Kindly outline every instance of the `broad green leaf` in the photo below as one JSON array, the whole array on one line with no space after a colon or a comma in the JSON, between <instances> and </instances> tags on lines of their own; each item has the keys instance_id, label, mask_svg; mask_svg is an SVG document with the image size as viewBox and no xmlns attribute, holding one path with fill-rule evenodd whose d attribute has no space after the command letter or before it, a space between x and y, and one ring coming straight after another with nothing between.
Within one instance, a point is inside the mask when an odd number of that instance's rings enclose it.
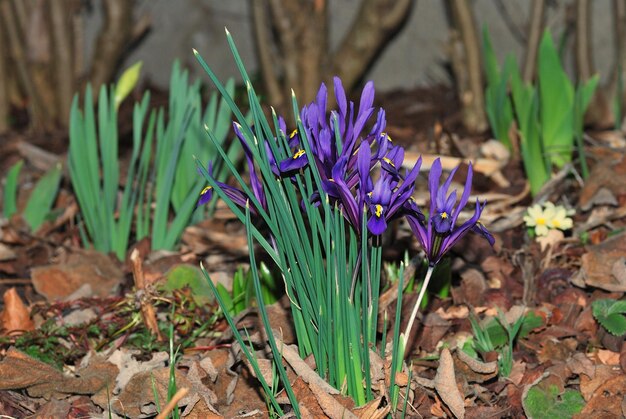
<instances>
[{"instance_id":1,"label":"broad green leaf","mask_svg":"<svg viewBox=\"0 0 626 419\"><path fill-rule=\"evenodd\" d=\"M616 336L621 336L626 334L626 317L623 315L626 314L626 300L600 299L602 300L597 300L592 303L592 312L597 321L610 333Z\"/></svg>"},{"instance_id":2,"label":"broad green leaf","mask_svg":"<svg viewBox=\"0 0 626 419\"><path fill-rule=\"evenodd\" d=\"M142 60L137 62L125 70L120 77L116 85L114 98L115 104L116 110L124 100L127 97L137 84L141 70L142 64Z\"/></svg>"},{"instance_id":3,"label":"broad green leaf","mask_svg":"<svg viewBox=\"0 0 626 419\"><path fill-rule=\"evenodd\" d=\"M24 162L23 160L19 160L8 170L4 188L4 193L3 214L5 218L9 218L17 212L17 187L19 174L23 166Z\"/></svg>"},{"instance_id":4,"label":"broad green leaf","mask_svg":"<svg viewBox=\"0 0 626 419\"><path fill-rule=\"evenodd\" d=\"M573 126L574 94L574 88L568 76L562 67L561 62L550 33L547 29L541 39L538 55L538 74L540 105L541 132L544 149L551 163L559 167L570 161L573 148L574 134Z\"/></svg>"},{"instance_id":5,"label":"broad green leaf","mask_svg":"<svg viewBox=\"0 0 626 419\"><path fill-rule=\"evenodd\" d=\"M174 290L178 290L189 287L192 292L192 295L197 304L206 304L213 301L213 294L204 277L199 269L191 265L181 264L174 267L167 272L165 276L166 278L165 289L170 291Z\"/></svg>"},{"instance_id":6,"label":"broad green leaf","mask_svg":"<svg viewBox=\"0 0 626 419\"><path fill-rule=\"evenodd\" d=\"M488 31L485 25L483 29L483 44L485 68L487 83L487 87L485 93L485 103L486 111L491 128L495 137L499 140L511 151L512 145L509 135L509 131L513 118L513 113L511 101L508 92L508 83L513 64L516 65L512 55L507 56L503 71L501 72L497 62L496 56L492 46Z\"/></svg>"},{"instance_id":7,"label":"broad green leaf","mask_svg":"<svg viewBox=\"0 0 626 419\"><path fill-rule=\"evenodd\" d=\"M62 165L58 162L54 167L47 172L37 183L32 191L23 214L23 218L27 221L32 231L36 231L41 225L50 211L55 200L58 191L62 173Z\"/></svg>"},{"instance_id":8,"label":"broad green leaf","mask_svg":"<svg viewBox=\"0 0 626 419\"><path fill-rule=\"evenodd\" d=\"M570 390L566 390L560 395L557 385L551 385L546 389L542 387L541 383L530 388L523 402L524 411L530 419L569 419L582 410L585 405L585 402L582 396L578 391Z\"/></svg>"},{"instance_id":9,"label":"broad green leaf","mask_svg":"<svg viewBox=\"0 0 626 419\"><path fill-rule=\"evenodd\" d=\"M536 195L544 184L550 179L550 167L545 158L541 138L541 134L539 126L539 100L536 89L531 85L523 83L517 64L511 70L511 91L521 139L520 145L524 167L529 181L532 195Z\"/></svg>"}]
</instances>

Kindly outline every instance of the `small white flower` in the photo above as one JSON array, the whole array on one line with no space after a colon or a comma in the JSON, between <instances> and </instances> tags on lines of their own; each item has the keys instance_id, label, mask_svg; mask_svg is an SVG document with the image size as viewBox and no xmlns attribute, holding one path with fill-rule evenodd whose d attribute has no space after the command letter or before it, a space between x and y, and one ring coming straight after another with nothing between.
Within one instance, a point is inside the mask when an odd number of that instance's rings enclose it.
<instances>
[{"instance_id":1,"label":"small white flower","mask_svg":"<svg viewBox=\"0 0 626 419\"><path fill-rule=\"evenodd\" d=\"M573 224L573 220L568 215L573 215L573 210L568 210L562 206L556 206L550 202L546 202L543 207L539 204L534 205L528 209L526 214L523 219L527 227L534 228L536 236L546 236L550 230L556 230L556 229L564 231L572 228Z\"/></svg>"},{"instance_id":2,"label":"small white flower","mask_svg":"<svg viewBox=\"0 0 626 419\"><path fill-rule=\"evenodd\" d=\"M527 227L534 228L535 232L537 236L544 236L548 234L549 226L551 219L547 217L552 216L553 210L547 213L538 203L528 208L527 213L523 219Z\"/></svg>"}]
</instances>

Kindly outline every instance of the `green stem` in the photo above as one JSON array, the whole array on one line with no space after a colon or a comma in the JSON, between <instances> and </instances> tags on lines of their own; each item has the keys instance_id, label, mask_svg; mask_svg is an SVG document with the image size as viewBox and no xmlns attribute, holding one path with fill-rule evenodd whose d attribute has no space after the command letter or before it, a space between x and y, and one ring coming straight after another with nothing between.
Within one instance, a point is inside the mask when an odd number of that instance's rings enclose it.
<instances>
[{"instance_id":1,"label":"green stem","mask_svg":"<svg viewBox=\"0 0 626 419\"><path fill-rule=\"evenodd\" d=\"M429 265L423 284L420 290L419 294L412 311L409 321L405 330L402 336L404 337L405 345L413 325L415 319L422 301L431 278L434 270L435 266Z\"/></svg>"}]
</instances>

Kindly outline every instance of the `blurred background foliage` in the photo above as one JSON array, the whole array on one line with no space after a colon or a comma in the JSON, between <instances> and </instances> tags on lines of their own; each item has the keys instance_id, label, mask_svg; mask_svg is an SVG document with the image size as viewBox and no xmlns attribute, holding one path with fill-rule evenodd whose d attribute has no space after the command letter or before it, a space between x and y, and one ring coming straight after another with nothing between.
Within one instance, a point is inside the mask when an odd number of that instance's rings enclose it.
<instances>
[{"instance_id":1,"label":"blurred background foliage","mask_svg":"<svg viewBox=\"0 0 626 419\"><path fill-rule=\"evenodd\" d=\"M287 107L292 87L302 103L310 102L320 83L338 74L348 89L353 89L375 70L379 74L390 49L400 50L395 53L426 60L433 66L443 67L462 107L462 123L469 132L484 132L488 127L484 103L484 73L479 23L485 22L484 10L498 18L486 26L498 25L500 35L503 27L518 54L524 82L534 80L538 45L544 29L551 28L568 71L576 82L586 81L595 73L594 44L611 50L612 63L600 63L604 71L586 121L603 126L620 125L623 93L619 88L626 55L626 1L618 0L594 3L588 0L541 0L506 2L501 0L424 2L413 0L239 0L229 4L208 0L184 0L173 6L161 1L113 0L1 0L0 8L0 132L5 132L15 125L16 114L27 115L25 126L42 132L67 127L72 96L88 83L95 87L113 81L125 63L149 56L158 59L180 56L189 61L191 47L206 48L218 58L225 54L226 46L209 41L220 34L226 24L251 52L255 66L251 66L268 103L283 111ZM175 36L177 32L185 32L187 46L176 51L156 50L153 42ZM410 27L432 13L445 15L445 25L424 26L421 38ZM413 70L390 59L386 72L388 78L397 79ZM600 37L592 24L599 14L613 19L603 25ZM424 55L424 49L434 47L440 49L439 58ZM414 38L401 40L409 31ZM499 57L510 51L500 51L495 45ZM446 42L429 42L438 38Z\"/></svg>"}]
</instances>

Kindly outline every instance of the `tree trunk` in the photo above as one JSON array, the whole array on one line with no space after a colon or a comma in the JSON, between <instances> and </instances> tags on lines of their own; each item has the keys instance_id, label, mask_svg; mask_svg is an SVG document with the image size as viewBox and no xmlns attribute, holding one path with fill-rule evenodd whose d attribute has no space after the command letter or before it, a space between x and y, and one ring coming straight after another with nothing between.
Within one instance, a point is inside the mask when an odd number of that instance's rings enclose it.
<instances>
[{"instance_id":1,"label":"tree trunk","mask_svg":"<svg viewBox=\"0 0 626 419\"><path fill-rule=\"evenodd\" d=\"M545 15L545 0L532 0L528 29L527 44L524 56L524 64L522 77L525 82L529 83L533 80L535 72L538 48L543 31Z\"/></svg>"},{"instance_id":2,"label":"tree trunk","mask_svg":"<svg viewBox=\"0 0 626 419\"><path fill-rule=\"evenodd\" d=\"M408 18L413 4L413 0L364 0L359 10L358 14L349 31L342 41L341 45L333 55L331 74L326 74L326 79L330 79L334 75L340 76L346 88L350 89L357 84L382 50L401 29Z\"/></svg>"},{"instance_id":3,"label":"tree trunk","mask_svg":"<svg viewBox=\"0 0 626 419\"><path fill-rule=\"evenodd\" d=\"M93 87L97 89L102 85L107 83L112 79L120 61L121 57L131 38L133 22L133 15L134 1L128 0L107 0L102 2L104 14L104 22L96 43L92 60L92 67L90 80Z\"/></svg>"},{"instance_id":4,"label":"tree trunk","mask_svg":"<svg viewBox=\"0 0 626 419\"><path fill-rule=\"evenodd\" d=\"M455 25L458 29L463 47L463 56L467 78L467 84L459 87L459 98L462 105L463 121L465 128L472 132L481 132L487 129L487 122L484 110L484 97L482 75L481 57L478 38L473 16L472 11L468 4L467 0L451 0L452 14Z\"/></svg>"},{"instance_id":5,"label":"tree trunk","mask_svg":"<svg viewBox=\"0 0 626 419\"><path fill-rule=\"evenodd\" d=\"M575 51L578 81L581 82L588 80L594 73L593 66L593 62L591 50L591 27L590 2L587 0L577 0L576 5L576 29L575 33L576 41L575 45L576 53Z\"/></svg>"}]
</instances>

